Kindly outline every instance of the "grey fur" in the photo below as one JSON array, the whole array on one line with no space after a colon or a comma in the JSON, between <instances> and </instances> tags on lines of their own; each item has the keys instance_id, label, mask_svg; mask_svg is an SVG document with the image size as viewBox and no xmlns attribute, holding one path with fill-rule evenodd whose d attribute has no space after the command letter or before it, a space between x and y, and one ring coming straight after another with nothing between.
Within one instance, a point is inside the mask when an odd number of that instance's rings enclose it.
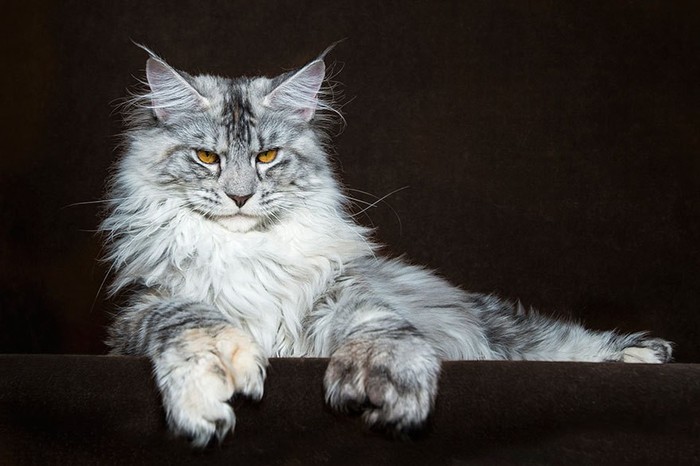
<instances>
[{"instance_id":1,"label":"grey fur","mask_svg":"<svg viewBox=\"0 0 700 466\"><path fill-rule=\"evenodd\" d=\"M422 425L434 403L441 359L513 359L578 361L668 362L671 358L671 344L639 334L590 331L575 323L555 320L493 297L462 291L428 270L408 264L403 260L378 256L367 230L354 222L327 157L327 124L333 109L320 86L325 66L319 58L300 70L271 79L192 76L175 70L153 54L149 60L148 91L132 98L127 117L126 148L110 184L110 208L102 225L115 278L111 293L135 286L131 304L122 309L111 326L109 343L116 354L147 355L152 361L172 430L191 437L195 445L205 445L211 438L221 438L236 425L234 413L226 401L237 392L257 398L261 397L268 356L322 356L332 358L324 380L327 402L338 410L359 409L368 423L403 431ZM220 163L208 164L197 159L198 148L218 154ZM258 162L255 154L277 148L277 158L269 163ZM249 201L236 204L235 197L251 194Z\"/></svg>"}]
</instances>

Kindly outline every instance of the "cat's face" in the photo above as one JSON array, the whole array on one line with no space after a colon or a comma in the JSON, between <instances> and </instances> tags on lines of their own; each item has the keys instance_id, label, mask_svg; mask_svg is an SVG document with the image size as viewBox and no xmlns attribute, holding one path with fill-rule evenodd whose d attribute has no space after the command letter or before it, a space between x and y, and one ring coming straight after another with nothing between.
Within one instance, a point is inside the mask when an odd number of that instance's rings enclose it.
<instances>
[{"instance_id":1,"label":"cat's face","mask_svg":"<svg viewBox=\"0 0 700 466\"><path fill-rule=\"evenodd\" d=\"M324 61L316 60L297 72L275 78L231 79L208 76L190 76L175 70L158 58L150 58L147 64L147 77L150 90L147 108L140 108L130 135L135 160L125 166L140 171L140 178L150 184L158 193L179 201L181 206L220 224L233 231L243 232L255 229L263 229L289 215L294 215L300 205L313 206L321 202L332 178L315 119L319 104L318 95L324 76Z\"/></svg>"}]
</instances>

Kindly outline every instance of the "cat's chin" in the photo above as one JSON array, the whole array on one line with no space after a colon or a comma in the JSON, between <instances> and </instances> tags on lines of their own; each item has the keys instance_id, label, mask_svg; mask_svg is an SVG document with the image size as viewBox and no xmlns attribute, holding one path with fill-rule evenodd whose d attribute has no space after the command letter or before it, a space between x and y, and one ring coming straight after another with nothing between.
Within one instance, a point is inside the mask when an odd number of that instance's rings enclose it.
<instances>
[{"instance_id":1,"label":"cat's chin","mask_svg":"<svg viewBox=\"0 0 700 466\"><path fill-rule=\"evenodd\" d=\"M237 214L236 215L226 216L222 216L215 219L215 221L228 230L237 233L245 233L255 228L260 222L260 218L247 215Z\"/></svg>"}]
</instances>

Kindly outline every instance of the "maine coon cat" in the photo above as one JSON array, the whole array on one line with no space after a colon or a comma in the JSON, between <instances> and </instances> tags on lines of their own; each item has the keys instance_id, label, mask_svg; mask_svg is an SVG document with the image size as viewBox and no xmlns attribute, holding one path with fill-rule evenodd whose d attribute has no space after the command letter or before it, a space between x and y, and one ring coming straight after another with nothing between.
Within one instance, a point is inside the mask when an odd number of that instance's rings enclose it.
<instances>
[{"instance_id":1,"label":"maine coon cat","mask_svg":"<svg viewBox=\"0 0 700 466\"><path fill-rule=\"evenodd\" d=\"M354 222L327 155L327 118L334 110L324 97L324 55L298 70L272 78L263 77L230 79L206 75L194 76L178 71L152 53L146 68L147 91L135 97L128 109L125 149L110 185L108 214L102 224L115 277L111 292L130 291L130 303L118 312L109 334L113 354L149 356L171 428L201 446L223 437L234 428L235 415L228 401L234 394L262 398L268 356L312 356L331 357L324 381L327 402L338 410L359 409L368 423L402 431L422 425L435 399L442 359L667 362L672 356L669 342L641 334L590 331L575 323L548 318L492 296L466 292L444 281L429 270L378 254L367 229Z\"/></svg>"}]
</instances>

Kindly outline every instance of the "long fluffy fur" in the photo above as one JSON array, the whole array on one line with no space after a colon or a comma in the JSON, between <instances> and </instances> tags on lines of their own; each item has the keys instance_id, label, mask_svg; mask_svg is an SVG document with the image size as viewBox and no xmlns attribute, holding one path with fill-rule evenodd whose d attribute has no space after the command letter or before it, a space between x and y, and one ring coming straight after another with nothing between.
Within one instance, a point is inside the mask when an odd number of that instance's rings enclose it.
<instances>
[{"instance_id":1,"label":"long fluffy fur","mask_svg":"<svg viewBox=\"0 0 700 466\"><path fill-rule=\"evenodd\" d=\"M323 62L319 58L297 72L274 78L226 78L185 75L159 60L147 94L131 100L126 149L110 182L110 210L102 225L114 274L112 294L133 287L131 304L120 311L109 332L113 353L150 356L172 429L191 437L196 446L224 436L235 425L235 416L226 401L236 392L261 397L267 356L331 356L325 382L327 401L338 410L361 407L366 421L403 431L420 425L429 414L436 392L441 359L526 359L537 360L667 362L671 356L670 343L643 335L588 331L576 323L556 321L533 312L527 313L496 297L464 292L426 269L380 255L367 230L354 222L327 156L324 117L330 110L318 88ZM216 166L196 160L197 148L215 152L221 159ZM277 148L278 158L269 164L255 163L255 153ZM159 113L159 85L168 93L167 107ZM253 195L243 207L236 207L230 196Z\"/></svg>"}]
</instances>

